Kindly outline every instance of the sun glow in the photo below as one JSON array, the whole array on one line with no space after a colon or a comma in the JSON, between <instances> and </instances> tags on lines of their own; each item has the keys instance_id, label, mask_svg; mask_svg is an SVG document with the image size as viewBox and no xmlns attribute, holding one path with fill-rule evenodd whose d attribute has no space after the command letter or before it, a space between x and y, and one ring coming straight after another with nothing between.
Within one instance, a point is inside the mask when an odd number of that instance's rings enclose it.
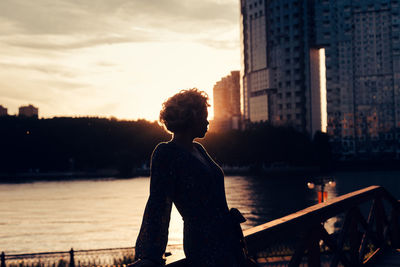
<instances>
[{"instance_id":1,"label":"sun glow","mask_svg":"<svg viewBox=\"0 0 400 267\"><path fill-rule=\"evenodd\" d=\"M238 2L226 0L200 1L140 1L132 5L132 1L100 1L95 9L84 1L57 1L49 5L47 0L37 0L34 5L29 2L0 1L0 10L9 10L11 14L4 16L0 15L2 37L0 39L0 104L7 108L10 115L18 114L18 106L32 104L40 109L40 117L67 116L86 116L115 117L119 119L139 119L156 120L163 101L180 90L196 87L207 92L213 104L212 91L215 82L240 67L239 35L238 18ZM200 8L207 16L200 15L193 9L193 5ZM210 117L214 116L210 108ZM224 16L220 16L223 10Z\"/></svg>"},{"instance_id":2,"label":"sun glow","mask_svg":"<svg viewBox=\"0 0 400 267\"><path fill-rule=\"evenodd\" d=\"M14 86L19 90L26 90L25 98L40 109L40 113L42 117L63 116L93 116L108 117L112 116L122 119L135 119L144 118L150 120L157 120L163 101L180 90L196 87L207 92L210 98L210 103L213 103L212 90L214 83L239 65L239 57L234 49L222 50L199 44L188 42L176 43L172 42L154 43L132 43L105 45L75 50L71 53L57 54L51 59L44 57L35 58L35 65L50 66L48 70L29 68L23 63L15 70L10 68L0 75L0 80L5 80L14 77ZM4 98L12 92L9 90L0 100L9 110L11 114L18 111L18 105L27 104L23 101L12 103ZM37 88L41 88L42 97L37 98ZM213 116L213 109L209 108L211 119ZM24 79L18 79L22 71Z\"/></svg>"}]
</instances>

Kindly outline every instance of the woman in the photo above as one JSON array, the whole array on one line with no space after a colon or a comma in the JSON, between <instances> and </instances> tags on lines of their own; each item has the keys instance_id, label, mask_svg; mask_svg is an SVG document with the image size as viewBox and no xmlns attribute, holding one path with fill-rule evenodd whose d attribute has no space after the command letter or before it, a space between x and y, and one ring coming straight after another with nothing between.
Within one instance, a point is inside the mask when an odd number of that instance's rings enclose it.
<instances>
[{"instance_id":1,"label":"woman","mask_svg":"<svg viewBox=\"0 0 400 267\"><path fill-rule=\"evenodd\" d=\"M192 140L204 137L209 123L207 119L208 96L205 92L194 89L181 91L168 99L163 105L160 115L160 122L174 135L171 141L159 144L155 149L152 156L151 169L150 195L146 206L141 228L136 243L136 259L141 259L143 263L163 264L162 257L166 247L168 238L168 229L172 202L184 219L184 251L189 266L210 267L239 266L241 249L238 239L234 233L235 227L230 217L225 195L224 184L224 176L222 170L210 157L201 144Z\"/></svg>"}]
</instances>

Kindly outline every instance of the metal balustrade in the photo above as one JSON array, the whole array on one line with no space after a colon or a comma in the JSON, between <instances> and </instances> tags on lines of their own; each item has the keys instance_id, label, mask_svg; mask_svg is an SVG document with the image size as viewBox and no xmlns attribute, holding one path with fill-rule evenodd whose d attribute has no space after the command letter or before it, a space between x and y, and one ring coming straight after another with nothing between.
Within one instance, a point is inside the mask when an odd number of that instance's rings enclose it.
<instances>
[{"instance_id":1,"label":"metal balustrade","mask_svg":"<svg viewBox=\"0 0 400 267\"><path fill-rule=\"evenodd\" d=\"M371 265L376 256L387 249L400 247L400 228L399 223L400 203L381 186L371 186L366 188L332 199L286 216L244 231L244 235L249 253L263 266L333 266L353 266ZM335 231L329 234L324 225L327 220L340 217L341 226ZM178 267L185 266L184 258L171 257L167 262L169 267ZM360 206L370 205L369 213L365 216L361 211Z\"/></svg>"}]
</instances>

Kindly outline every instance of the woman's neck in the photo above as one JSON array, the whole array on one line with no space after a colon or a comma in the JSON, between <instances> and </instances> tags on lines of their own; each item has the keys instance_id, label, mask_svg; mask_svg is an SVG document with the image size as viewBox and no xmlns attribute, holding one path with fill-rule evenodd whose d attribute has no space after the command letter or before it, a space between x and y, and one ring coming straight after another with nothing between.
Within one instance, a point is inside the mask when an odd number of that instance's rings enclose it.
<instances>
[{"instance_id":1,"label":"woman's neck","mask_svg":"<svg viewBox=\"0 0 400 267\"><path fill-rule=\"evenodd\" d=\"M174 133L172 140L172 141L181 146L185 148L190 151L193 151L193 142L194 138L193 138L187 134L178 133Z\"/></svg>"}]
</instances>

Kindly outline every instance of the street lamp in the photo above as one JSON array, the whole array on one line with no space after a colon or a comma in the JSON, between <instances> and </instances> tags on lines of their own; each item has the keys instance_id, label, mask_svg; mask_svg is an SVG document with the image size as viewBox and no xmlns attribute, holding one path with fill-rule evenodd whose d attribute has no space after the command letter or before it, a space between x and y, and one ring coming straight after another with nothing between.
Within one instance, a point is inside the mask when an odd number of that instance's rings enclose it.
<instances>
[{"instance_id":1,"label":"street lamp","mask_svg":"<svg viewBox=\"0 0 400 267\"><path fill-rule=\"evenodd\" d=\"M317 186L319 186L318 197L318 202L321 203L327 200L327 192L325 192L325 186L335 187L336 185L334 178L328 177L316 177L318 178L313 178L309 179L312 181L307 182L307 186L309 189L313 189Z\"/></svg>"}]
</instances>

